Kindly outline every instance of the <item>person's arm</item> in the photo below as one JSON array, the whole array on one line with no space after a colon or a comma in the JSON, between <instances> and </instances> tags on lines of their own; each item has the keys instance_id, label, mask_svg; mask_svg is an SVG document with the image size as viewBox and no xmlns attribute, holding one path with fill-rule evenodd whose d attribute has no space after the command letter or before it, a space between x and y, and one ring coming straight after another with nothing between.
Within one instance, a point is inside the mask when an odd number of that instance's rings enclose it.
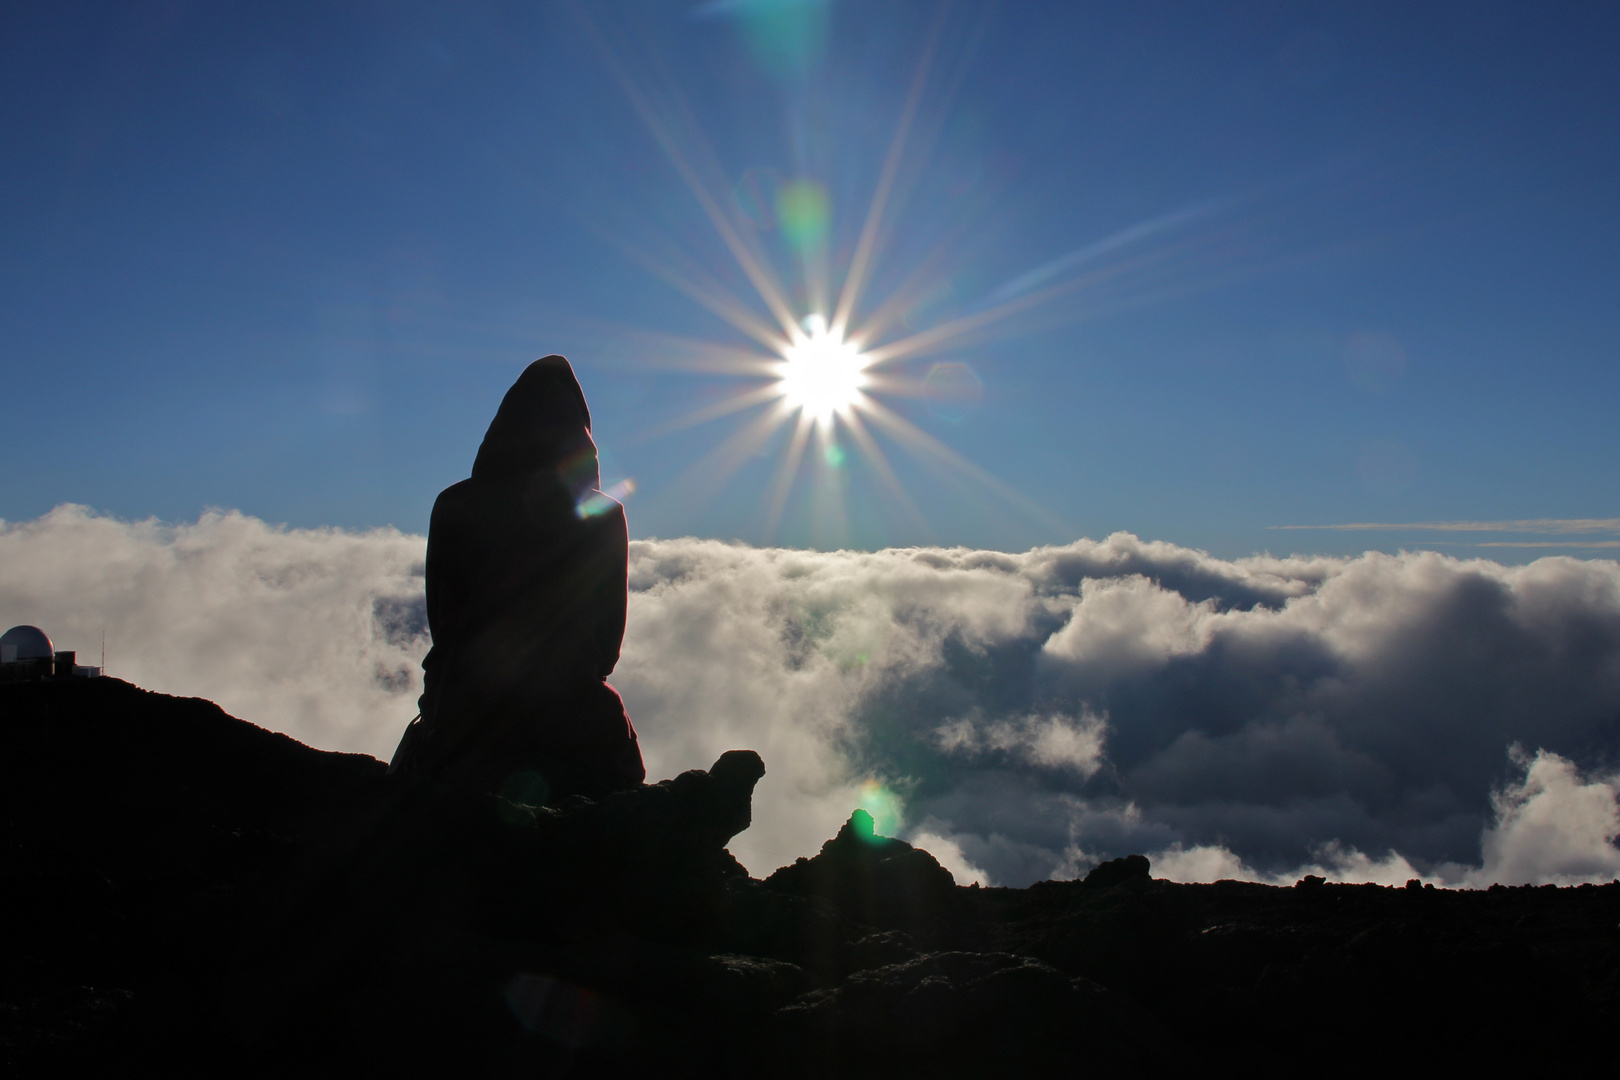
<instances>
[{"instance_id":1,"label":"person's arm","mask_svg":"<svg viewBox=\"0 0 1620 1080\"><path fill-rule=\"evenodd\" d=\"M450 658L451 623L461 606L460 583L456 576L453 514L447 506L448 489L436 499L431 513L425 564L425 605L432 645L423 660L423 693L419 699L419 709L424 719L432 720Z\"/></svg>"},{"instance_id":2,"label":"person's arm","mask_svg":"<svg viewBox=\"0 0 1620 1080\"><path fill-rule=\"evenodd\" d=\"M613 510L601 516L600 578L594 604L596 618L593 625L600 678L605 678L612 672L619 658L626 625L628 589L628 542L627 523L622 506L616 505Z\"/></svg>"}]
</instances>

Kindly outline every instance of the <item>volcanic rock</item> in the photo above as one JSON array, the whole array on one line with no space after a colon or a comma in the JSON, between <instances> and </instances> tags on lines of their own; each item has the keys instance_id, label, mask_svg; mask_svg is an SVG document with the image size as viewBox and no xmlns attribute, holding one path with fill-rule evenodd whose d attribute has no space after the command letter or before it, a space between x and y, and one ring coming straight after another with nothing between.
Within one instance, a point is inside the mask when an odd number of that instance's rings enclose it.
<instances>
[{"instance_id":1,"label":"volcanic rock","mask_svg":"<svg viewBox=\"0 0 1620 1080\"><path fill-rule=\"evenodd\" d=\"M710 767L600 800L534 806L521 776L493 795L473 797L391 777L370 757L323 753L227 716L209 702L156 695L109 678L0 686L0 949L0 1072L17 1077L159 1070L165 1075L882 1077L1068 1076L1093 1069L1172 1071L1192 1060L1217 1071L1342 1073L1376 1068L1569 1070L1604 1054L1620 1016L1620 884L1463 891L1344 885L1309 877L1294 889L1239 882L1187 885L1152 879L1140 855L1102 864L1083 881L1043 882L1025 889L960 888L926 851L878 834L861 811L819 852L757 881L724 848L750 821L750 795L765 765L750 751L731 751Z\"/></svg>"},{"instance_id":2,"label":"volcanic rock","mask_svg":"<svg viewBox=\"0 0 1620 1080\"><path fill-rule=\"evenodd\" d=\"M1083 881L1084 885L1091 888L1106 888L1125 883L1132 882L1144 884L1151 880L1149 860L1144 856L1135 854L1101 863L1088 872Z\"/></svg>"},{"instance_id":3,"label":"volcanic rock","mask_svg":"<svg viewBox=\"0 0 1620 1080\"><path fill-rule=\"evenodd\" d=\"M936 947L947 938L958 907L954 878L931 854L899 840L877 835L871 814L858 808L835 837L824 844L815 858L801 858L764 879L765 889L824 902L848 920L880 930L899 930L927 947Z\"/></svg>"},{"instance_id":4,"label":"volcanic rock","mask_svg":"<svg viewBox=\"0 0 1620 1080\"><path fill-rule=\"evenodd\" d=\"M1117 1068L1152 1061L1167 1065L1182 1055L1177 1038L1138 1006L1088 979L1073 978L1039 960L1002 953L942 952L853 974L836 988L812 992L778 1013L784 1040L800 1048L801 1056L789 1076L1067 1076L1082 1059L1091 1068Z\"/></svg>"}]
</instances>

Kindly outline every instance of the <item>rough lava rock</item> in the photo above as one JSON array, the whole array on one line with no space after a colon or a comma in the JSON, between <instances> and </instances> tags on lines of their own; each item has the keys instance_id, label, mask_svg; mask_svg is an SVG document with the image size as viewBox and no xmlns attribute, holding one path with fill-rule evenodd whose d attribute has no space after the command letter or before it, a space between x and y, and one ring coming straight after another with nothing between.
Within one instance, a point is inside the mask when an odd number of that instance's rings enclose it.
<instances>
[{"instance_id":1,"label":"rough lava rock","mask_svg":"<svg viewBox=\"0 0 1620 1080\"><path fill-rule=\"evenodd\" d=\"M825 902L846 919L879 930L900 930L925 947L932 947L947 939L959 908L954 878L931 854L899 840L876 835L872 815L858 808L834 838L826 842L814 858L802 858L770 875L764 882L766 890Z\"/></svg>"},{"instance_id":2,"label":"rough lava rock","mask_svg":"<svg viewBox=\"0 0 1620 1080\"><path fill-rule=\"evenodd\" d=\"M1091 888L1107 888L1131 882L1145 884L1151 880L1150 862L1145 856L1134 854L1101 863L1086 874L1081 884Z\"/></svg>"},{"instance_id":3,"label":"rough lava rock","mask_svg":"<svg viewBox=\"0 0 1620 1080\"><path fill-rule=\"evenodd\" d=\"M1092 1068L1134 1067L1150 1060L1169 1065L1183 1055L1177 1039L1154 1018L1117 994L1085 978L1075 978L1035 959L1002 953L940 952L852 974L837 987L807 994L778 1013L784 1041L799 1047L802 1056L793 1075L842 1077L914 1075L979 1076L1068 1076L1080 1060Z\"/></svg>"},{"instance_id":4,"label":"rough lava rock","mask_svg":"<svg viewBox=\"0 0 1620 1080\"><path fill-rule=\"evenodd\" d=\"M0 820L7 857L0 869L0 1070L19 1077L158 1070L168 1076L889 1077L1067 1076L1098 1069L1348 1073L1373 1069L1570 1069L1606 1054L1620 1014L1620 885L1463 891L1302 881L1295 889L1236 882L1188 886L1154 879L1141 855L1105 862L1080 881L1039 883L1026 889L960 888L928 852L877 834L860 810L819 853L756 881L724 848L750 822L750 796L765 767L749 750L726 753L711 767L593 802L532 806L521 775L492 796L460 796L389 778L372 758L323 753L227 716L215 706L102 679L0 686Z\"/></svg>"}]
</instances>

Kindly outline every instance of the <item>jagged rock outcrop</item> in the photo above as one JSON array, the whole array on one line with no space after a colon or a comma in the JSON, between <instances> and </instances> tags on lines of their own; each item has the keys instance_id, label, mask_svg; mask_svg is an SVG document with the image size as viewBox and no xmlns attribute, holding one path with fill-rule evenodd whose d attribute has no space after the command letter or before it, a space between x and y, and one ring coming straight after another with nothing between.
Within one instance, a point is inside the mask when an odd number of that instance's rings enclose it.
<instances>
[{"instance_id":1,"label":"jagged rock outcrop","mask_svg":"<svg viewBox=\"0 0 1620 1080\"><path fill-rule=\"evenodd\" d=\"M1150 862L1145 856L1134 854L1101 863L1088 872L1081 883L1088 888L1109 888L1121 884L1132 883L1145 884L1151 880Z\"/></svg>"},{"instance_id":2,"label":"jagged rock outcrop","mask_svg":"<svg viewBox=\"0 0 1620 1080\"><path fill-rule=\"evenodd\" d=\"M391 1071L504 1072L586 1060L601 1068L626 1067L672 1042L689 1055L713 1057L725 1049L712 1018L787 1002L808 984L796 966L767 958L714 956L709 946L722 934L729 881L748 876L723 846L749 823L751 793L765 767L752 751L732 751L710 768L593 801L578 798L558 809L407 781L394 785L288 875L288 884L254 912L229 976L226 1012L250 1047L290 1069L313 1059L385 1063ZM346 1017L342 1034L330 1031L334 1014Z\"/></svg>"},{"instance_id":3,"label":"jagged rock outcrop","mask_svg":"<svg viewBox=\"0 0 1620 1080\"><path fill-rule=\"evenodd\" d=\"M770 875L764 882L766 890L823 902L855 924L879 930L900 931L923 947L936 947L950 940L959 910L955 880L929 853L899 840L875 835L873 817L865 810L857 809L835 837L825 843L815 858L802 858Z\"/></svg>"}]
</instances>

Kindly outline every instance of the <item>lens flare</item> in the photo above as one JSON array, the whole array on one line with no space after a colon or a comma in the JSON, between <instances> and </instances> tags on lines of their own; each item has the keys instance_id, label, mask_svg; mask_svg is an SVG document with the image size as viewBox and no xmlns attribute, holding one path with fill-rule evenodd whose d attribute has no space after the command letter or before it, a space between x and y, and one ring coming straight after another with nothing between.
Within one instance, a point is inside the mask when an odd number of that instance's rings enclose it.
<instances>
[{"instance_id":1,"label":"lens flare","mask_svg":"<svg viewBox=\"0 0 1620 1080\"><path fill-rule=\"evenodd\" d=\"M831 217L831 204L826 188L813 180L801 179L779 186L776 196L776 213L785 237L793 248L802 252L810 251L820 246L826 237Z\"/></svg>"},{"instance_id":2,"label":"lens flare","mask_svg":"<svg viewBox=\"0 0 1620 1080\"><path fill-rule=\"evenodd\" d=\"M855 344L830 331L824 316L812 315L805 320L805 333L783 350L784 361L780 376L780 390L787 407L801 411L824 427L830 425L835 415L847 415L862 398L862 388L867 385L866 362Z\"/></svg>"},{"instance_id":3,"label":"lens flare","mask_svg":"<svg viewBox=\"0 0 1620 1080\"><path fill-rule=\"evenodd\" d=\"M953 423L961 423L983 396L983 382L971 366L965 363L953 361L934 364L923 381L923 395L932 414Z\"/></svg>"},{"instance_id":4,"label":"lens flare","mask_svg":"<svg viewBox=\"0 0 1620 1080\"><path fill-rule=\"evenodd\" d=\"M576 504L576 513L581 519L600 515L614 508L635 491L635 482L631 479L627 478L602 490L593 490L586 493Z\"/></svg>"},{"instance_id":5,"label":"lens flare","mask_svg":"<svg viewBox=\"0 0 1620 1080\"><path fill-rule=\"evenodd\" d=\"M874 839L894 835L901 825L903 804L898 795L876 780L870 779L863 783L858 808L871 815L875 835Z\"/></svg>"}]
</instances>

